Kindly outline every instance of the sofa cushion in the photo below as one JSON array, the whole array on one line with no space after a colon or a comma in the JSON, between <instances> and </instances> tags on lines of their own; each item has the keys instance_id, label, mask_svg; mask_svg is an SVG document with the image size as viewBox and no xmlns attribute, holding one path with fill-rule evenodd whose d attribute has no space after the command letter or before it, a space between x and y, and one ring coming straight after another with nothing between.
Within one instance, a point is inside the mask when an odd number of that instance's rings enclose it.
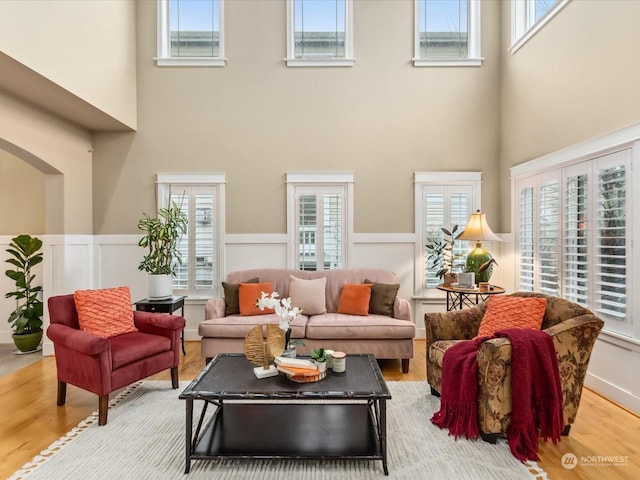
<instances>
[{"instance_id":1,"label":"sofa cushion","mask_svg":"<svg viewBox=\"0 0 640 480\"><path fill-rule=\"evenodd\" d=\"M313 316L308 319L306 330L306 337L310 339L399 339L415 338L415 326L413 322L405 320L401 320L381 315L358 316L336 313L325 313L327 314Z\"/></svg>"},{"instance_id":2,"label":"sofa cushion","mask_svg":"<svg viewBox=\"0 0 640 480\"><path fill-rule=\"evenodd\" d=\"M508 296L502 297L492 296L488 302L487 308L482 318L477 336L475 337L489 336L493 336L497 331L508 328L526 328L539 330L541 326L547 302L546 298L534 297L529 298Z\"/></svg>"},{"instance_id":3,"label":"sofa cushion","mask_svg":"<svg viewBox=\"0 0 640 480\"><path fill-rule=\"evenodd\" d=\"M321 278L310 280L300 279L290 274L289 293L292 306L301 308L306 315L314 315L326 313L325 296L326 278Z\"/></svg>"},{"instance_id":4,"label":"sofa cushion","mask_svg":"<svg viewBox=\"0 0 640 480\"><path fill-rule=\"evenodd\" d=\"M259 283L239 283L239 297L240 315L244 316L251 315L264 315L274 313L274 309L266 308L262 310L256 305L263 292L270 295L273 291L271 282L261 282Z\"/></svg>"},{"instance_id":5,"label":"sofa cushion","mask_svg":"<svg viewBox=\"0 0 640 480\"><path fill-rule=\"evenodd\" d=\"M227 316L241 313L240 312L239 297L239 283L221 282L224 290L225 308L225 315ZM259 283L259 278L255 277L242 282L243 283Z\"/></svg>"},{"instance_id":6,"label":"sofa cushion","mask_svg":"<svg viewBox=\"0 0 640 480\"><path fill-rule=\"evenodd\" d=\"M198 329L199 335L203 337L230 338L244 338L254 326L269 323L279 325L280 317L275 314L269 314L257 316L244 316L236 315L229 317L209 319L200 322ZM300 315L291 322L291 338L296 339L305 337L306 328L308 317L304 315Z\"/></svg>"},{"instance_id":7,"label":"sofa cushion","mask_svg":"<svg viewBox=\"0 0 640 480\"><path fill-rule=\"evenodd\" d=\"M171 340L167 337L139 332L135 332L124 335L116 336L108 339L111 346L112 358L112 371L134 362L150 357L159 353L171 350Z\"/></svg>"},{"instance_id":8,"label":"sofa cushion","mask_svg":"<svg viewBox=\"0 0 640 480\"><path fill-rule=\"evenodd\" d=\"M400 285L399 283L391 284L377 283L365 278L365 284L372 284L370 301L369 306L369 314L374 314L385 315L390 317L394 317L394 305Z\"/></svg>"},{"instance_id":9,"label":"sofa cushion","mask_svg":"<svg viewBox=\"0 0 640 480\"><path fill-rule=\"evenodd\" d=\"M327 312L336 312L337 310L343 285L347 283L354 284L363 283L366 278L374 282L391 284L398 283L398 278L394 273L387 270L370 268L356 269L339 269L315 271L307 271L288 269L268 269L262 268L237 271L228 273L226 282L238 283L247 278L259 277L262 282L272 281L273 288L283 298L289 297L289 282L290 274L302 279L309 279L326 278L325 296Z\"/></svg>"},{"instance_id":10,"label":"sofa cushion","mask_svg":"<svg viewBox=\"0 0 640 480\"><path fill-rule=\"evenodd\" d=\"M138 331L134 324L134 318L129 289L127 286L106 289L92 290L77 290L74 294L74 301L78 315L80 329L98 336L106 338Z\"/></svg>"},{"instance_id":11,"label":"sofa cushion","mask_svg":"<svg viewBox=\"0 0 640 480\"><path fill-rule=\"evenodd\" d=\"M371 284L344 284L337 311L339 313L353 315L366 316L368 315L369 305L371 294Z\"/></svg>"}]
</instances>

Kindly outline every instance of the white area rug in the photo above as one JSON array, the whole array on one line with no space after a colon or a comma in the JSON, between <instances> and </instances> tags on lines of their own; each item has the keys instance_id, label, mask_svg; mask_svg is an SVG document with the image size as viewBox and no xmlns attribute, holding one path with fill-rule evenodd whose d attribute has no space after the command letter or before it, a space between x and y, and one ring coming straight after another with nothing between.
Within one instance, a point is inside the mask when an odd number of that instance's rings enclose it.
<instances>
[{"instance_id":1,"label":"white area rug","mask_svg":"<svg viewBox=\"0 0 640 480\"><path fill-rule=\"evenodd\" d=\"M533 463L526 466L515 459L504 440L493 446L482 441L455 440L430 422L430 418L439 407L439 399L430 396L426 382L388 382L393 399L387 403L388 451L389 477L384 477L381 461L260 460L208 461L193 461L190 474L184 476L185 458L185 402L177 398L188 383L182 381L180 390L171 390L170 382L144 381L135 385L112 402L107 426L98 427L97 411L14 474L9 480L141 479L228 480L246 479L257 480L308 479L312 480L397 479L513 480L520 479L547 479L546 473ZM195 402L196 414L200 411L201 402Z\"/></svg>"}]
</instances>

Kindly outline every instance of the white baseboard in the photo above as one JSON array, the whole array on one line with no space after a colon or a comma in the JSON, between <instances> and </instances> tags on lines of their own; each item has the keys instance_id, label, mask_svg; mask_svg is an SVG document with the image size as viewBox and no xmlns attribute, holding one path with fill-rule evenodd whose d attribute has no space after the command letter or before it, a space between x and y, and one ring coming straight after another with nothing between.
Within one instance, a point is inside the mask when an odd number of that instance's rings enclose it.
<instances>
[{"instance_id":1,"label":"white baseboard","mask_svg":"<svg viewBox=\"0 0 640 480\"><path fill-rule=\"evenodd\" d=\"M585 380L585 385L599 394L621 405L635 413L640 415L640 397L637 396L597 376L587 373Z\"/></svg>"}]
</instances>

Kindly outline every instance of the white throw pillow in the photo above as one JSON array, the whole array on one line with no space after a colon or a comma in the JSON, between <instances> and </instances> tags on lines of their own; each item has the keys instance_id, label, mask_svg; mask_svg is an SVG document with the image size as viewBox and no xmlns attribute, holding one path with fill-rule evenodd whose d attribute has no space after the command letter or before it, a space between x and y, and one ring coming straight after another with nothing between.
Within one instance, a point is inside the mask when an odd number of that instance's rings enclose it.
<instances>
[{"instance_id":1,"label":"white throw pillow","mask_svg":"<svg viewBox=\"0 0 640 480\"><path fill-rule=\"evenodd\" d=\"M326 278L320 278L312 280L301 279L290 275L289 292L292 306L301 308L304 315L316 315L326 313L325 294Z\"/></svg>"}]
</instances>

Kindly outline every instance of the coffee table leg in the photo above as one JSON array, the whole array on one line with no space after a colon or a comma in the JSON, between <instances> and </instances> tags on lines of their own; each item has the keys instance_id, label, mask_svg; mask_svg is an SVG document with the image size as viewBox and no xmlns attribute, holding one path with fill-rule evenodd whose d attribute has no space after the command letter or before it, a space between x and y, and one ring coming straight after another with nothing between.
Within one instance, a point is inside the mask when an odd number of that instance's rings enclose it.
<instances>
[{"instance_id":1,"label":"coffee table leg","mask_svg":"<svg viewBox=\"0 0 640 480\"><path fill-rule=\"evenodd\" d=\"M380 409L380 422L381 444L381 449L383 466L384 474L387 475L389 474L388 470L387 459L387 449L386 426L386 399L379 399Z\"/></svg>"},{"instance_id":2,"label":"coffee table leg","mask_svg":"<svg viewBox=\"0 0 640 480\"><path fill-rule=\"evenodd\" d=\"M185 430L186 450L186 457L185 474L190 472L191 458L192 433L193 415L193 398L188 398L186 401L186 426Z\"/></svg>"}]
</instances>

